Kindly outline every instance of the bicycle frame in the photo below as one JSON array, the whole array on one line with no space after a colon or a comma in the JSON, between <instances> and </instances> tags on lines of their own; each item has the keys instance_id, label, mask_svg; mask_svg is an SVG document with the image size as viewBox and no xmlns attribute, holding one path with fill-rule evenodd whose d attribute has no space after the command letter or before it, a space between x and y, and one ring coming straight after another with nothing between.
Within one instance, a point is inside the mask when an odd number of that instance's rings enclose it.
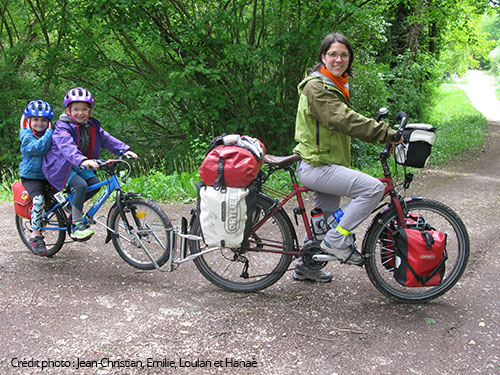
<instances>
[{"instance_id":1,"label":"bicycle frame","mask_svg":"<svg viewBox=\"0 0 500 375\"><path fill-rule=\"evenodd\" d=\"M85 223L89 223L89 219L93 219L94 216L113 192L122 189L119 181L115 174L112 174L109 178L98 183L87 187L87 192L90 191L102 188L104 185L106 188L100 195L96 201L87 212L84 216L82 221ZM44 218L53 213L57 209L63 206L68 203L72 203L72 199L75 193L69 193L66 198L64 202L60 203L59 202L50 209L43 217ZM42 227L41 230L67 230L67 227Z\"/></svg>"},{"instance_id":2,"label":"bicycle frame","mask_svg":"<svg viewBox=\"0 0 500 375\"><path fill-rule=\"evenodd\" d=\"M283 199L278 202L274 208L262 219L255 225L251 233L252 234L260 228L295 196L299 207L294 210L295 215L300 214L302 218L307 236L309 238L313 238L313 234L303 199L302 194L313 190L299 185L294 171L289 165L281 167L276 167L273 171L272 166L270 174L274 173L278 169L286 170L290 174L292 191L288 195L279 190L270 187L263 184L262 190L269 192ZM384 193L382 201L388 196L390 196L390 203L385 202L377 207L373 212L377 211L383 206L387 204L391 204L395 207L399 220L399 224L403 227L407 227L401 202L399 196L395 190L391 173L387 161L393 146L388 142L384 149L379 155L385 176L377 179L384 184ZM302 249L296 240L293 252L285 252L290 255L298 256L302 255ZM286 253L281 250L259 249L253 249L251 250L257 252L280 253ZM296 222L298 225L297 217Z\"/></svg>"}]
</instances>

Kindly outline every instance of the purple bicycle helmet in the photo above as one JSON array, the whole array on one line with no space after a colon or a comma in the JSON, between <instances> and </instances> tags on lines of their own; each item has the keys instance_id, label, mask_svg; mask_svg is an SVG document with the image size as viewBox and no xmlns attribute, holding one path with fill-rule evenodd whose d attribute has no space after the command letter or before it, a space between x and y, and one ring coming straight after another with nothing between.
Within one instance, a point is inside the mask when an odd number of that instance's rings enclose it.
<instances>
[{"instance_id":1,"label":"purple bicycle helmet","mask_svg":"<svg viewBox=\"0 0 500 375\"><path fill-rule=\"evenodd\" d=\"M46 102L41 100L36 100L29 102L24 111L24 117L27 119L31 117L44 117L49 119L50 122L53 118L54 114L52 107Z\"/></svg>"},{"instance_id":2,"label":"purple bicycle helmet","mask_svg":"<svg viewBox=\"0 0 500 375\"><path fill-rule=\"evenodd\" d=\"M68 91L64 98L64 107L68 107L71 103L76 102L85 102L89 104L91 108L94 106L94 99L90 92L86 89L81 87L77 87Z\"/></svg>"}]
</instances>

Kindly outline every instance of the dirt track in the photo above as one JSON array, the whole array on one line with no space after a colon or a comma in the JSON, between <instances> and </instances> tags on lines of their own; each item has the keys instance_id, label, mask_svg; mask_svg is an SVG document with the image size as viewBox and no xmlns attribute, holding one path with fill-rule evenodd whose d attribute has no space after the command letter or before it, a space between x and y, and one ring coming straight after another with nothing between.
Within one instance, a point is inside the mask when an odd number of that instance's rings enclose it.
<instances>
[{"instance_id":1,"label":"dirt track","mask_svg":"<svg viewBox=\"0 0 500 375\"><path fill-rule=\"evenodd\" d=\"M185 264L175 273L139 272L122 262L111 244L104 245L104 232L99 229L93 240L83 244L69 243L52 259L32 256L18 239L13 221L13 210L9 202L0 203L0 374L7 374L276 374L472 374L500 375L500 236L500 108L497 103L497 113L489 114L491 133L486 145L441 170L429 170L413 184L415 193L444 202L455 209L467 225L471 241L471 254L468 268L458 285L448 293L431 303L420 305L403 305L392 302L380 294L370 283L363 269L333 264L326 266L334 275L333 282L327 285L292 281L290 272L273 287L258 293L246 295L224 292L203 279L192 264ZM164 205L165 209L175 224L189 213L190 205ZM81 366L101 362L101 367L77 368L78 359ZM148 367L148 358L154 359L156 367ZM141 361L144 367L130 367Z\"/></svg>"}]
</instances>

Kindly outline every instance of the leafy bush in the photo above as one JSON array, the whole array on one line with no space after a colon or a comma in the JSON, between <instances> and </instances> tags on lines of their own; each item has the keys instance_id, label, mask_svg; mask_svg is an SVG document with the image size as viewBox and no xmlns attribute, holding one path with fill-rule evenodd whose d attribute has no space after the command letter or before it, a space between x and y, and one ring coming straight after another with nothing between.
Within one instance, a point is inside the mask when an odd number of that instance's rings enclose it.
<instances>
[{"instance_id":1,"label":"leafy bush","mask_svg":"<svg viewBox=\"0 0 500 375\"><path fill-rule=\"evenodd\" d=\"M177 172L167 175L160 171L152 169L148 175L127 178L122 188L126 191L140 192L146 198L156 201L182 201L189 202L196 197L196 185L199 180L199 176L197 173Z\"/></svg>"}]
</instances>

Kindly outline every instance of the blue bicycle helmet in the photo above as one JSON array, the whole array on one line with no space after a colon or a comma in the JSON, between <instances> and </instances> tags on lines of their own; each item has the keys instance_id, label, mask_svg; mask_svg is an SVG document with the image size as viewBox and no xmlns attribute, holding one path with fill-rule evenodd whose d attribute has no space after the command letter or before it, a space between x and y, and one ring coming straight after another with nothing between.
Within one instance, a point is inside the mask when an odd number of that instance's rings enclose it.
<instances>
[{"instance_id":1,"label":"blue bicycle helmet","mask_svg":"<svg viewBox=\"0 0 500 375\"><path fill-rule=\"evenodd\" d=\"M30 101L26 107L24 111L24 116L27 120L30 117L43 117L48 118L50 122L54 118L54 113L52 108L47 102L40 100Z\"/></svg>"}]
</instances>

